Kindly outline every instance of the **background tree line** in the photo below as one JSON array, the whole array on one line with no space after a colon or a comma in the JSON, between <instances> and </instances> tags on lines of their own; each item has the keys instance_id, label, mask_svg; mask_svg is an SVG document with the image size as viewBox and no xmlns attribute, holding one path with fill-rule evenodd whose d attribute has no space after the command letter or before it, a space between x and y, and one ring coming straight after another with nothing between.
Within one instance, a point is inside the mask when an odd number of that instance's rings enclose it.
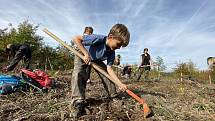
<instances>
[{"instance_id":1,"label":"background tree line","mask_svg":"<svg viewBox=\"0 0 215 121\"><path fill-rule=\"evenodd\" d=\"M69 52L68 50L61 46L59 46L55 48L48 46L45 45L43 37L36 34L37 31L40 25L36 25L32 24L27 20L22 22L16 28L11 24L7 25L9 26L5 28L0 28L0 63L1 67L8 65L9 61L8 60L8 56L5 52L5 48L7 44L24 43L26 43L30 45L33 52L32 55L32 68L54 70L65 70L72 69L73 67L73 59L74 55ZM213 82L215 82L215 69L211 69L209 72L208 70L202 71L198 70L195 65L191 60L188 62L184 62L176 64L176 67L172 69L174 70L171 72L165 72L166 68L164 61L162 57L158 56L155 60L155 62L158 66L155 68L151 70L151 75L158 78L162 77L175 78L180 78L181 73L188 78L194 80L200 80L204 81L208 80L208 75L210 74Z\"/></svg>"},{"instance_id":2,"label":"background tree line","mask_svg":"<svg viewBox=\"0 0 215 121\"><path fill-rule=\"evenodd\" d=\"M66 49L60 46L56 48L48 47L50 46L45 46L44 39L44 38L36 34L37 31L39 27L39 25L35 25L26 20L18 25L17 29L11 24L9 24L7 28L0 28L0 59L1 67L7 65L9 61L8 60L8 56L5 52L6 45L9 44L20 44L25 43L30 45L32 52L32 68L47 69L51 69L56 70L60 69L64 70L65 69L69 69L73 68L73 55Z\"/></svg>"}]
</instances>

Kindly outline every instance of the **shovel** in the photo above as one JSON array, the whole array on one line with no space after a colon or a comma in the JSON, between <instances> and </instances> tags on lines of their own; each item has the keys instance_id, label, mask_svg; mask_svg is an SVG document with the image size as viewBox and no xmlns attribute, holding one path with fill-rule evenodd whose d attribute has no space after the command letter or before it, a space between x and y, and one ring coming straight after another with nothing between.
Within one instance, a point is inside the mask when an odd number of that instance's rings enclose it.
<instances>
[{"instance_id":1,"label":"shovel","mask_svg":"<svg viewBox=\"0 0 215 121\"><path fill-rule=\"evenodd\" d=\"M69 50L73 52L76 55L82 59L84 58L84 56L70 46L68 45L55 35L49 31L49 30L45 28L44 30L43 28L43 31L58 42ZM148 106L145 102L144 99L142 99L135 94L131 91L127 89L126 92L129 95L139 102L142 106L143 105L144 118L146 118L150 113L151 112ZM116 81L106 72L99 67L99 66L92 62L90 62L90 65L99 72L109 79L114 83L117 85L121 85Z\"/></svg>"}]
</instances>

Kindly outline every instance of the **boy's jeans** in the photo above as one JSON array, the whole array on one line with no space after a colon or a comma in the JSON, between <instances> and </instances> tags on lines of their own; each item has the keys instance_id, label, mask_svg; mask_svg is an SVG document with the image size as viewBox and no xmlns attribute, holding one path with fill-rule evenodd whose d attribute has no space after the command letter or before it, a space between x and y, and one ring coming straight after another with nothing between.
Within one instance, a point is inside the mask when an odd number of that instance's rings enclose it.
<instances>
[{"instance_id":1,"label":"boy's jeans","mask_svg":"<svg viewBox=\"0 0 215 121\"><path fill-rule=\"evenodd\" d=\"M75 100L84 99L85 99L85 91L88 78L89 79L91 66L87 65L83 62L83 60L76 56L75 55L74 64L74 68L72 76L72 81L71 79L72 85L72 104ZM107 95L112 95L116 94L116 88L114 83L109 80L105 79L103 85L109 89L107 90L109 94ZM97 61L99 62L94 62L98 65L104 70L107 71L107 67L106 66L102 61Z\"/></svg>"}]
</instances>

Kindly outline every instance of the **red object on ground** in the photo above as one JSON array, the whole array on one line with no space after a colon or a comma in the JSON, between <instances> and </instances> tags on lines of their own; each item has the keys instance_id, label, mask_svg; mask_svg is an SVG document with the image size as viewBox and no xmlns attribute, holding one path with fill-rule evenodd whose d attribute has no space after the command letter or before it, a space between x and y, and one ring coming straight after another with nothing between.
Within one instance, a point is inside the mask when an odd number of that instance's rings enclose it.
<instances>
[{"instance_id":1,"label":"red object on ground","mask_svg":"<svg viewBox=\"0 0 215 121\"><path fill-rule=\"evenodd\" d=\"M37 69L32 72L33 71L28 70L23 68L23 69L20 70L27 75L29 77L38 82L41 86L46 88L50 88L52 85L53 83L51 78L50 80L50 78L46 73L42 71Z\"/></svg>"}]
</instances>

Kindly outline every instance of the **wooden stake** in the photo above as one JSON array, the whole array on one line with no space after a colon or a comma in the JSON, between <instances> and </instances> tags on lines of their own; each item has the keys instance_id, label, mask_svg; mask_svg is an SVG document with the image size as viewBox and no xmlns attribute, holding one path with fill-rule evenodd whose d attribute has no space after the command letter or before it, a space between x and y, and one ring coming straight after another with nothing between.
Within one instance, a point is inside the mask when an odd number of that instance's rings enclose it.
<instances>
[{"instance_id":1,"label":"wooden stake","mask_svg":"<svg viewBox=\"0 0 215 121\"><path fill-rule=\"evenodd\" d=\"M209 76L209 84L211 84L212 83L210 73Z\"/></svg>"}]
</instances>

